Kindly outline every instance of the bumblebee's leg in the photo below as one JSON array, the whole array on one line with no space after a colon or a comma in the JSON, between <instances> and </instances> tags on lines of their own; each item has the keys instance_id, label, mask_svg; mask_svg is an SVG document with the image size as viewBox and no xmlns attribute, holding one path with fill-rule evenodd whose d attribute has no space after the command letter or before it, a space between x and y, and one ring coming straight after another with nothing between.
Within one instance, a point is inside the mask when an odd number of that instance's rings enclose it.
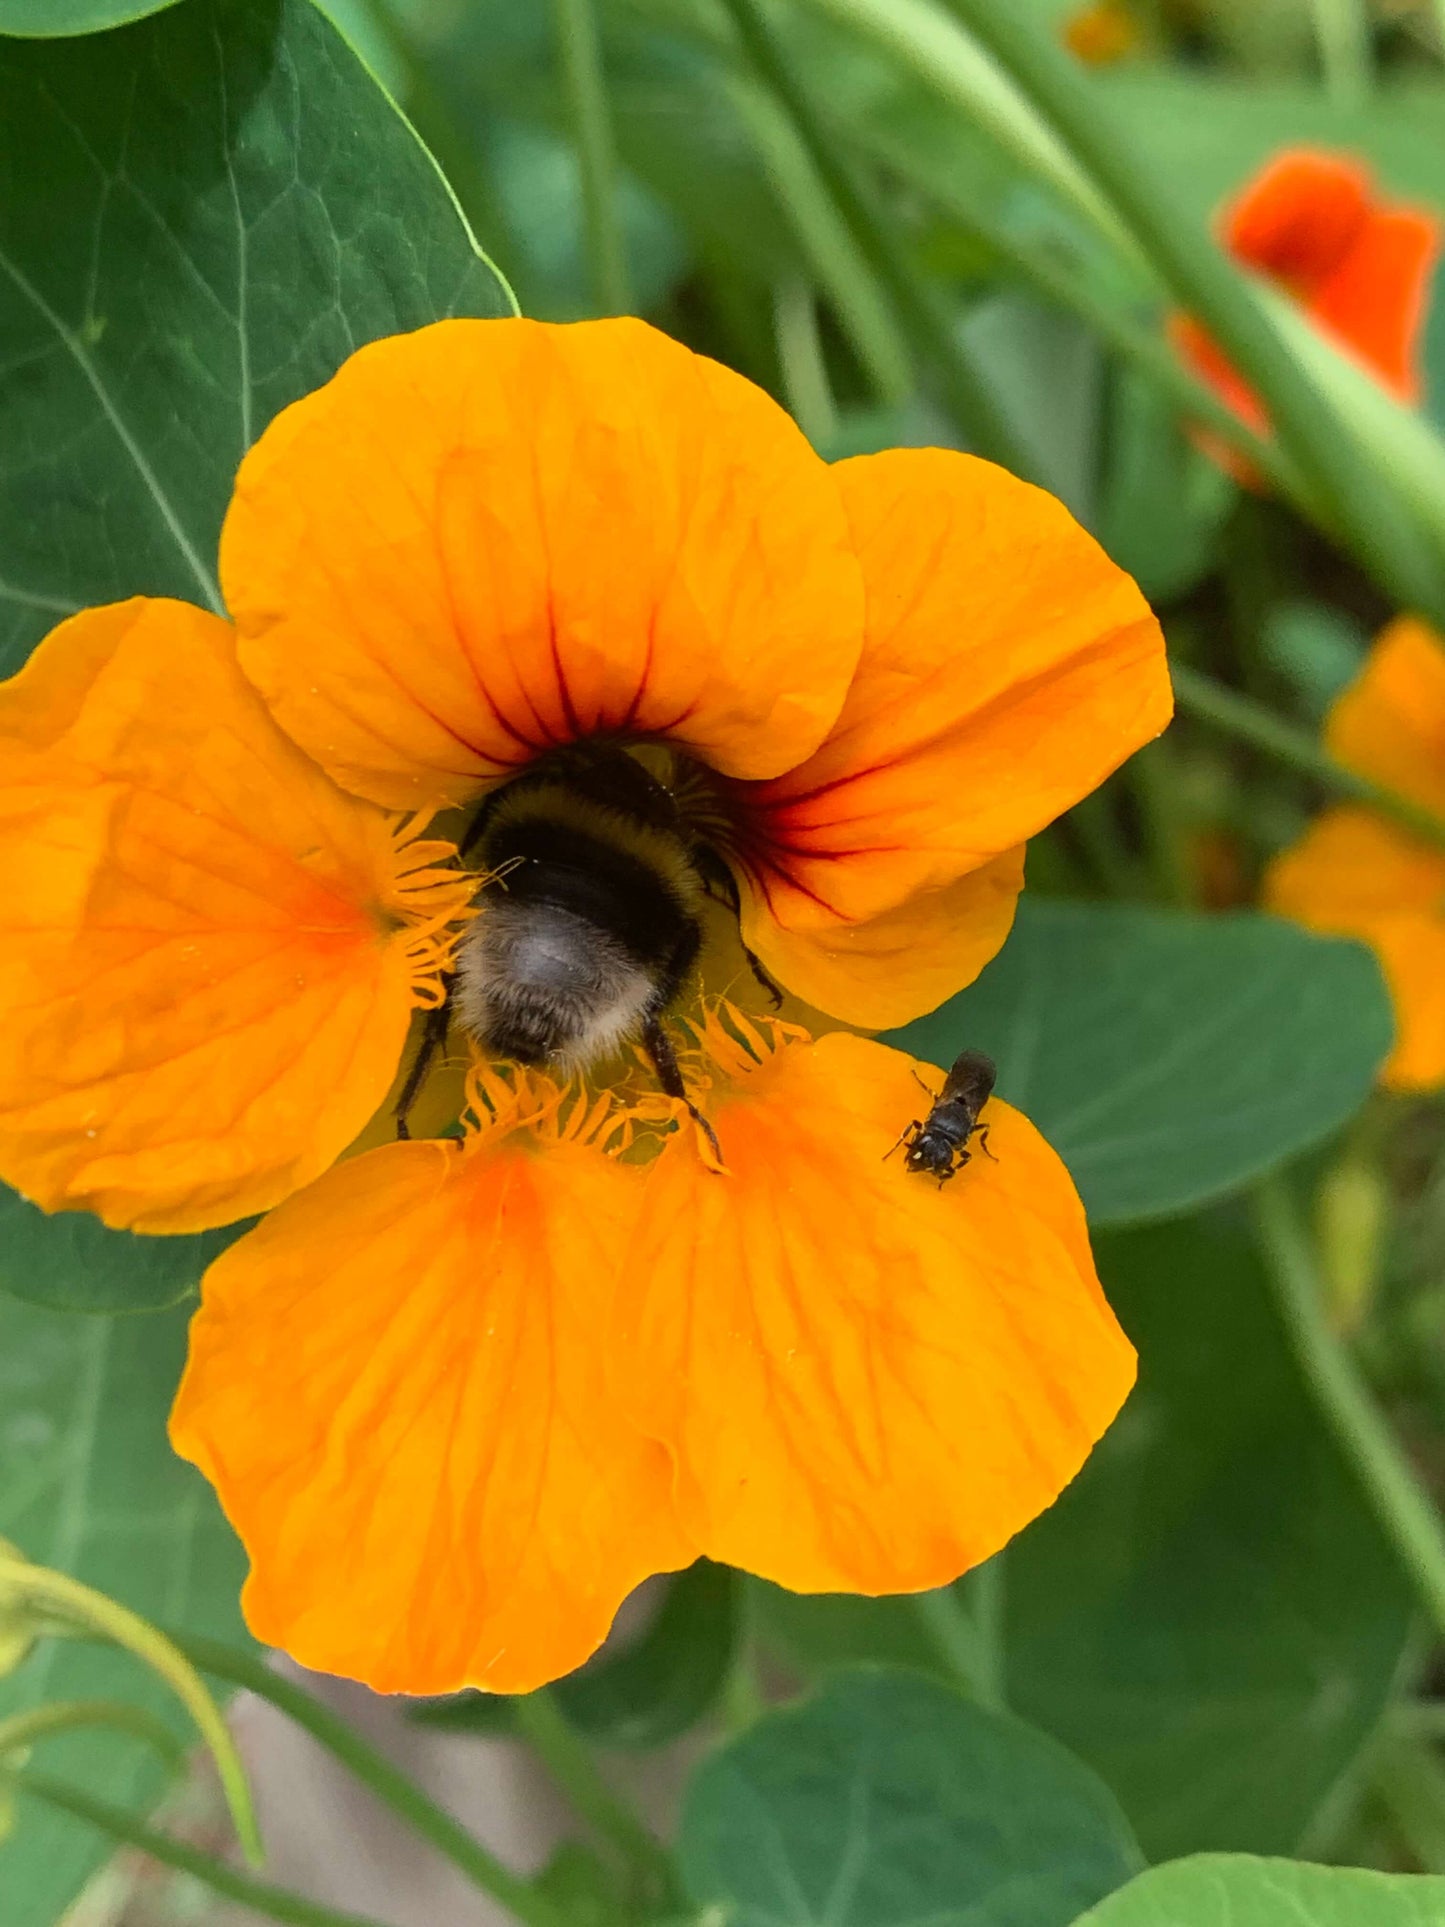
<instances>
[{"instance_id":1,"label":"bumblebee's leg","mask_svg":"<svg viewBox=\"0 0 1445 1927\"><path fill-rule=\"evenodd\" d=\"M688 1096L674 1048L659 1017L654 1014L645 1019L640 1041L652 1064L660 1086L666 1094L682 1101L690 1115L705 1134L720 1164L723 1160L719 1142L711 1124Z\"/></svg>"},{"instance_id":2,"label":"bumblebee's leg","mask_svg":"<svg viewBox=\"0 0 1445 1927\"><path fill-rule=\"evenodd\" d=\"M698 868L703 880L705 894L713 901L721 904L740 920L741 902L736 878L728 864L704 844L698 851ZM739 933L740 946L752 974L771 999L775 1009L782 1006L783 993L752 950L743 942Z\"/></svg>"},{"instance_id":3,"label":"bumblebee's leg","mask_svg":"<svg viewBox=\"0 0 1445 1927\"><path fill-rule=\"evenodd\" d=\"M397 1140L409 1140L410 1134L407 1119L434 1059L445 1047L450 1021L450 1002L455 979L454 972L443 976L444 995L442 1002L427 1014L416 1057L394 1108Z\"/></svg>"}]
</instances>

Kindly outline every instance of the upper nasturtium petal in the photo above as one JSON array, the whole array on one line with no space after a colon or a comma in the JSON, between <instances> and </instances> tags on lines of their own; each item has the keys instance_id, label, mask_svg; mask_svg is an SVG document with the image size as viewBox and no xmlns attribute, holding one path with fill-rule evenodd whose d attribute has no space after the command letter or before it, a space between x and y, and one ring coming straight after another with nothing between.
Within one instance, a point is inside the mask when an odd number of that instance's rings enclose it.
<instances>
[{"instance_id":1,"label":"upper nasturtium petal","mask_svg":"<svg viewBox=\"0 0 1445 1927\"><path fill-rule=\"evenodd\" d=\"M454 322L363 350L331 382L280 417L243 464L221 542L223 585L242 638L242 660L283 726L344 785L396 809L464 802L550 748L592 734L664 738L730 775L772 776L814 750L839 710L862 642L862 586L836 481L783 411L753 384L635 319L557 326L522 321Z\"/></svg>"},{"instance_id":2,"label":"upper nasturtium petal","mask_svg":"<svg viewBox=\"0 0 1445 1927\"><path fill-rule=\"evenodd\" d=\"M609 1336L614 1383L627 1412L675 1455L678 1516L702 1552L798 1590L908 1591L939 1585L986 1558L1059 1494L1117 1411L1133 1381L1134 1355L1097 1287L1079 1202L1060 1162L1026 1119L999 1103L988 1107L989 1145L944 1187L909 1172L889 1148L926 1103L909 1058L864 1039L837 1033L812 1044L787 1044L710 1103L728 1175L706 1171L685 1137L670 1142L648 1172L646 1200L621 1277Z\"/></svg>"},{"instance_id":3,"label":"upper nasturtium petal","mask_svg":"<svg viewBox=\"0 0 1445 1927\"><path fill-rule=\"evenodd\" d=\"M133 24L78 38L0 39L0 408L0 672L11 673L37 638L68 612L138 593L173 595L219 608L214 558L222 520L241 455L279 409L327 379L359 343L455 314L508 314L511 295L476 246L432 158L335 29L308 0L189 0ZM36 11L71 5L77 0L36 0Z\"/></svg>"},{"instance_id":4,"label":"upper nasturtium petal","mask_svg":"<svg viewBox=\"0 0 1445 1927\"><path fill-rule=\"evenodd\" d=\"M379 1106L396 1070L415 997L410 934L399 912L397 839L385 814L341 792L280 732L237 667L229 625L184 603L139 599L79 615L56 630L0 694L0 1171L22 1193L47 1209L87 1208L115 1228L195 1232L263 1210L326 1168Z\"/></svg>"},{"instance_id":5,"label":"upper nasturtium petal","mask_svg":"<svg viewBox=\"0 0 1445 1927\"><path fill-rule=\"evenodd\" d=\"M1166 726L1173 707L1161 631L1139 589L1055 499L987 462L950 451L907 449L847 460L835 467L868 597L864 648L840 716L815 755L747 795L750 830L740 846L746 880L783 927L831 935L840 924L894 909L918 892L942 890L1037 832Z\"/></svg>"}]
</instances>

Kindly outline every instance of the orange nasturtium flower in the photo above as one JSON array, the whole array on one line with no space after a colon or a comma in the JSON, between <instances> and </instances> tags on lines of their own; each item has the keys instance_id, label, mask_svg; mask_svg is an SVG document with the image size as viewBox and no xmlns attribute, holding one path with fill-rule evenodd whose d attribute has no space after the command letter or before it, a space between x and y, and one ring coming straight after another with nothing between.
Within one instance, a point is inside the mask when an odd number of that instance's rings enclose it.
<instances>
[{"instance_id":1,"label":"orange nasturtium flower","mask_svg":"<svg viewBox=\"0 0 1445 1927\"><path fill-rule=\"evenodd\" d=\"M743 938L783 987L838 1021L875 1029L911 1020L972 979L1007 935L1026 840L1164 726L1170 706L1160 633L1138 591L1053 499L984 462L946 451L900 451L826 466L772 401L745 380L629 319L558 327L509 320L449 322L369 346L271 425L241 466L219 556L229 620L173 601L137 599L63 622L0 697L0 1175L40 1205L151 1233L187 1232L269 1211L206 1275L171 1436L211 1479L252 1560L244 1604L259 1638L384 1690L528 1689L581 1663L639 1580L707 1553L800 1589L899 1591L936 1586L992 1553L1068 1482L1128 1391L1134 1360L1098 1289L1078 1199L1059 1160L1022 1116L994 1101L988 1150L942 1188L884 1155L924 1104L909 1057L853 1034L811 1035L711 1000L688 1005L685 1073L725 1161L633 1065L572 1082L473 1056L451 1135L396 1143L388 1112L463 931L507 886L467 872L456 842L483 797L572 742L598 738L665 761L737 880Z\"/></svg>"},{"instance_id":2,"label":"orange nasturtium flower","mask_svg":"<svg viewBox=\"0 0 1445 1927\"><path fill-rule=\"evenodd\" d=\"M1233 257L1291 296L1335 345L1352 353L1399 401L1414 404L1421 394L1420 341L1431 277L1440 248L1441 222L1427 210L1385 200L1376 193L1369 168L1353 157L1307 149L1287 149L1270 160L1221 213L1221 238ZM1265 433L1269 425L1264 405L1205 329L1191 317L1176 316L1171 325L1175 342L1197 372L1247 425ZM1208 437L1205 444L1244 479L1243 463L1216 438Z\"/></svg>"},{"instance_id":3,"label":"orange nasturtium flower","mask_svg":"<svg viewBox=\"0 0 1445 1927\"><path fill-rule=\"evenodd\" d=\"M1277 858L1266 873L1264 895L1268 907L1317 931L1360 938L1376 953L1390 992L1396 1022L1396 1044L1381 1073L1385 1087L1405 1092L1445 1086L1445 851L1363 805L1342 805L1325 810L1296 844ZM1325 744L1338 761L1445 818L1445 651L1438 636L1415 617L1400 617L1380 634L1360 675L1334 702L1325 725Z\"/></svg>"},{"instance_id":4,"label":"orange nasturtium flower","mask_svg":"<svg viewBox=\"0 0 1445 1927\"><path fill-rule=\"evenodd\" d=\"M1066 49L1085 65L1097 66L1111 65L1139 51L1144 39L1138 21L1126 0L1087 0L1068 15L1062 25L1062 38Z\"/></svg>"}]
</instances>

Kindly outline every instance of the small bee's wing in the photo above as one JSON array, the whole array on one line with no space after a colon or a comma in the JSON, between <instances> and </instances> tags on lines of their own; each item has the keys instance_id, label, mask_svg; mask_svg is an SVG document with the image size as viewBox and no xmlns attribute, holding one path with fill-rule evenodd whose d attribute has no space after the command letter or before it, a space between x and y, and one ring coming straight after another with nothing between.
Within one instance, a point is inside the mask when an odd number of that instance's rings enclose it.
<instances>
[{"instance_id":1,"label":"small bee's wing","mask_svg":"<svg viewBox=\"0 0 1445 1927\"><path fill-rule=\"evenodd\" d=\"M976 1114L992 1093L996 1079L996 1067L994 1061L984 1053L976 1050L966 1050L957 1057L947 1076L941 1100L959 1099Z\"/></svg>"}]
</instances>

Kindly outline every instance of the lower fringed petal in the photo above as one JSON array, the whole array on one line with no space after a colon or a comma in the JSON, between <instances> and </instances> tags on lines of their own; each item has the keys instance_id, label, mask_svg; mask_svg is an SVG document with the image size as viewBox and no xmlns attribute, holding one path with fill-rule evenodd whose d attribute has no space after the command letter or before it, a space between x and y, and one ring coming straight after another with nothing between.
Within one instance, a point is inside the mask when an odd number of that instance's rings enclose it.
<instances>
[{"instance_id":1,"label":"lower fringed petal","mask_svg":"<svg viewBox=\"0 0 1445 1927\"><path fill-rule=\"evenodd\" d=\"M1396 1044L1380 1075L1386 1087L1404 1092L1445 1086L1445 856L1364 809L1345 807L1325 812L1298 843L1275 860L1265 878L1264 901L1269 908L1323 934L1359 938L1376 954L1389 989L1396 1022Z\"/></svg>"},{"instance_id":2,"label":"lower fringed petal","mask_svg":"<svg viewBox=\"0 0 1445 1927\"><path fill-rule=\"evenodd\" d=\"M668 1454L624 1422L603 1387L602 1356L612 1275L640 1195L641 1176L588 1143L509 1137L494 1127L470 1142L396 1143L340 1165L231 1248L207 1273L171 1429L174 1446L209 1476L253 1563L243 1602L253 1633L310 1666L390 1692L437 1694L472 1686L507 1692L528 1691L575 1668L603 1641L622 1598L648 1574L687 1565L695 1555L672 1513Z\"/></svg>"},{"instance_id":3,"label":"lower fringed petal","mask_svg":"<svg viewBox=\"0 0 1445 1927\"><path fill-rule=\"evenodd\" d=\"M649 1174L646 1202L621 1279L610 1343L614 1384L637 1425L668 1443L676 1458L678 1514L701 1551L800 1591L845 1590L874 1594L939 1586L993 1553L1059 1494L1117 1411L1134 1379L1134 1353L1105 1303L1093 1269L1081 1205L1062 1163L1023 1116L995 1100L986 1111L990 1140L946 1186L905 1169L898 1133L929 1107L909 1057L862 1038L834 1034L814 1044L787 1042L710 1106L728 1171L707 1172L688 1136L668 1145ZM942 1074L921 1066L936 1091Z\"/></svg>"},{"instance_id":4,"label":"lower fringed petal","mask_svg":"<svg viewBox=\"0 0 1445 1927\"><path fill-rule=\"evenodd\" d=\"M321 1172L357 1134L387 1093L414 1005L425 1000L445 957L440 925L463 904L467 881L434 868L451 845L417 845L412 829L342 792L279 731L239 669L228 624L182 603L141 599L81 614L52 633L0 697L0 1176L46 1209L89 1208L111 1225L153 1232L191 1232L265 1209Z\"/></svg>"},{"instance_id":5,"label":"lower fringed petal","mask_svg":"<svg viewBox=\"0 0 1445 1927\"><path fill-rule=\"evenodd\" d=\"M973 981L1001 949L1012 926L1024 880L1025 846L1020 844L943 889L919 893L896 908L859 923L837 922L819 929L791 930L776 923L746 877L741 890L742 938L774 978L805 1003L843 1023L878 1029L897 1027L937 1008L961 987Z\"/></svg>"}]
</instances>

